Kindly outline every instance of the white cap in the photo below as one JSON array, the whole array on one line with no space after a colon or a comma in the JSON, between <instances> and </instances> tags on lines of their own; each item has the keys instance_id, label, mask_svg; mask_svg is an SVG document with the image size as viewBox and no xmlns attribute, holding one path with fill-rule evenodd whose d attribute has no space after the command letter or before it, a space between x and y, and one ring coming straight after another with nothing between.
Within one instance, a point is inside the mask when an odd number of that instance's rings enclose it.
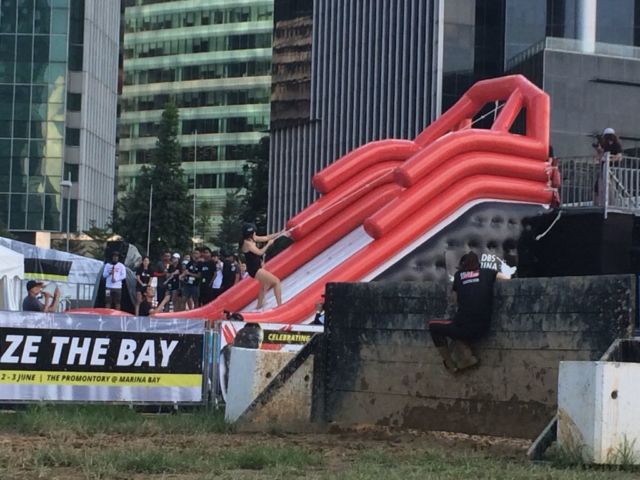
<instances>
[{"instance_id":1,"label":"white cap","mask_svg":"<svg viewBox=\"0 0 640 480\"><path fill-rule=\"evenodd\" d=\"M608 127L604 129L602 135L606 135L610 134L615 135L615 130L612 128Z\"/></svg>"},{"instance_id":2,"label":"white cap","mask_svg":"<svg viewBox=\"0 0 640 480\"><path fill-rule=\"evenodd\" d=\"M173 253L172 258L178 258L178 259L180 258L180 254L176 252L177 253Z\"/></svg>"}]
</instances>

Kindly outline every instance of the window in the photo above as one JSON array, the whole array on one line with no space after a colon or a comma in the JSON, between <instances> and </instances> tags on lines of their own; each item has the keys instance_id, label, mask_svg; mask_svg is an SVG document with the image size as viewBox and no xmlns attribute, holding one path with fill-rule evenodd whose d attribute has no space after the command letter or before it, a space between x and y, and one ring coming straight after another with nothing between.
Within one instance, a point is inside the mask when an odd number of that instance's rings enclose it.
<instances>
[{"instance_id":1,"label":"window","mask_svg":"<svg viewBox=\"0 0 640 480\"><path fill-rule=\"evenodd\" d=\"M80 129L74 128L66 128L65 143L68 146L79 146L80 144Z\"/></svg>"},{"instance_id":2,"label":"window","mask_svg":"<svg viewBox=\"0 0 640 480\"><path fill-rule=\"evenodd\" d=\"M67 93L67 111L78 112L82 109L81 108L82 94L78 93Z\"/></svg>"}]
</instances>

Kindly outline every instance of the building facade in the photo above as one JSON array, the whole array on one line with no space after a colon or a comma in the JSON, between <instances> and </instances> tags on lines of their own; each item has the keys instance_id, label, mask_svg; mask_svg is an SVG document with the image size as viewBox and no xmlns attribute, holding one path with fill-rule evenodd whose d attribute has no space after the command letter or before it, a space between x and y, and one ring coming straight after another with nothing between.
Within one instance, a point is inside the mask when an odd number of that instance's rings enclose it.
<instances>
[{"instance_id":1,"label":"building facade","mask_svg":"<svg viewBox=\"0 0 640 480\"><path fill-rule=\"evenodd\" d=\"M550 94L552 107L552 141L558 156L590 154L593 134L608 126L616 128L629 155L637 152L640 141L640 109L628 98L640 98L640 0L607 1L603 0L405 0L399 1L275 0L274 70L268 219L271 230L279 227L319 196L310 185L312 175L359 145L381 138L412 138L454 103L476 81L511 73L523 73Z\"/></svg>"},{"instance_id":2,"label":"building facade","mask_svg":"<svg viewBox=\"0 0 640 480\"><path fill-rule=\"evenodd\" d=\"M3 0L0 4L0 222L14 232L23 232L27 240L30 232L47 231L84 230L93 222L103 227L112 213L115 176L118 37L120 0ZM71 179L71 187L60 186L63 179ZM67 205L71 205L70 216L66 214Z\"/></svg>"},{"instance_id":3,"label":"building facade","mask_svg":"<svg viewBox=\"0 0 640 480\"><path fill-rule=\"evenodd\" d=\"M369 2L332 0L276 1L275 9L273 127L271 139L268 222L271 230L281 228L288 219L315 199L317 195L311 185L311 175L363 143L382 138L413 138L431 120L435 106L432 100L439 86L433 80L432 71L438 46L433 27L435 12L433 2L424 0L373 0Z\"/></svg>"},{"instance_id":4,"label":"building facade","mask_svg":"<svg viewBox=\"0 0 640 480\"><path fill-rule=\"evenodd\" d=\"M271 72L271 56L273 0L167 0L126 0L124 43L124 84L121 99L121 112L119 130L119 182L122 190L132 188L141 165L150 162L157 137L156 126L168 101L174 100L180 112L180 134L183 168L197 203L196 216L200 215L205 203L214 228L209 232L195 232L206 238L216 231L228 192L236 192L243 184L243 166L256 157L260 140L269 135Z\"/></svg>"}]
</instances>

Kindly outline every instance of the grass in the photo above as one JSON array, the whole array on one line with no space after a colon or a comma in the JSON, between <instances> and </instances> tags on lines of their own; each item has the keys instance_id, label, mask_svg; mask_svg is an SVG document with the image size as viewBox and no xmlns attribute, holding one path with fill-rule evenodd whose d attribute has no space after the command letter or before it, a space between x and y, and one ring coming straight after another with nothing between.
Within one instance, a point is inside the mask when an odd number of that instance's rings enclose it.
<instances>
[{"instance_id":1,"label":"grass","mask_svg":"<svg viewBox=\"0 0 640 480\"><path fill-rule=\"evenodd\" d=\"M630 480L638 477L638 471L621 471L614 468L590 468L583 464L572 466L568 462L533 464L525 460L521 452L502 455L494 451L475 451L468 447L450 446L418 439L400 445L360 437L356 434L344 438L334 435L259 435L235 434L220 413L206 410L166 415L144 415L126 407L70 406L62 407L41 406L14 413L0 413L0 480L46 479L89 480L170 479L185 480L206 479L276 479L359 480L379 478L386 480L455 480L464 478L506 480ZM625 458L632 445L623 446L619 454Z\"/></svg>"},{"instance_id":2,"label":"grass","mask_svg":"<svg viewBox=\"0 0 640 480\"><path fill-rule=\"evenodd\" d=\"M44 405L29 407L25 410L12 413L0 413L0 432L48 435L63 430L70 433L87 435L99 433L108 434L148 435L156 433L172 434L189 433L229 433L233 431L233 425L225 422L222 411L212 411L203 408L186 413L153 415L143 415L126 406L99 406L95 405L73 406L55 406Z\"/></svg>"}]
</instances>

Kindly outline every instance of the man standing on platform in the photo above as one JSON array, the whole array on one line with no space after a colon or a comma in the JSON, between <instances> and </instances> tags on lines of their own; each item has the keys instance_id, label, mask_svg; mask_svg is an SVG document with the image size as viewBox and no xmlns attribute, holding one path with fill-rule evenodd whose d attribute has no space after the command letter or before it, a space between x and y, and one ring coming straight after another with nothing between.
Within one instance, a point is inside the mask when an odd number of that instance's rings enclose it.
<instances>
[{"instance_id":1,"label":"man standing on platform","mask_svg":"<svg viewBox=\"0 0 640 480\"><path fill-rule=\"evenodd\" d=\"M103 276L106 280L105 308L121 309L121 303L122 281L126 279L126 268L123 264L119 262L119 252L113 251L110 263L106 263L104 267Z\"/></svg>"}]
</instances>

